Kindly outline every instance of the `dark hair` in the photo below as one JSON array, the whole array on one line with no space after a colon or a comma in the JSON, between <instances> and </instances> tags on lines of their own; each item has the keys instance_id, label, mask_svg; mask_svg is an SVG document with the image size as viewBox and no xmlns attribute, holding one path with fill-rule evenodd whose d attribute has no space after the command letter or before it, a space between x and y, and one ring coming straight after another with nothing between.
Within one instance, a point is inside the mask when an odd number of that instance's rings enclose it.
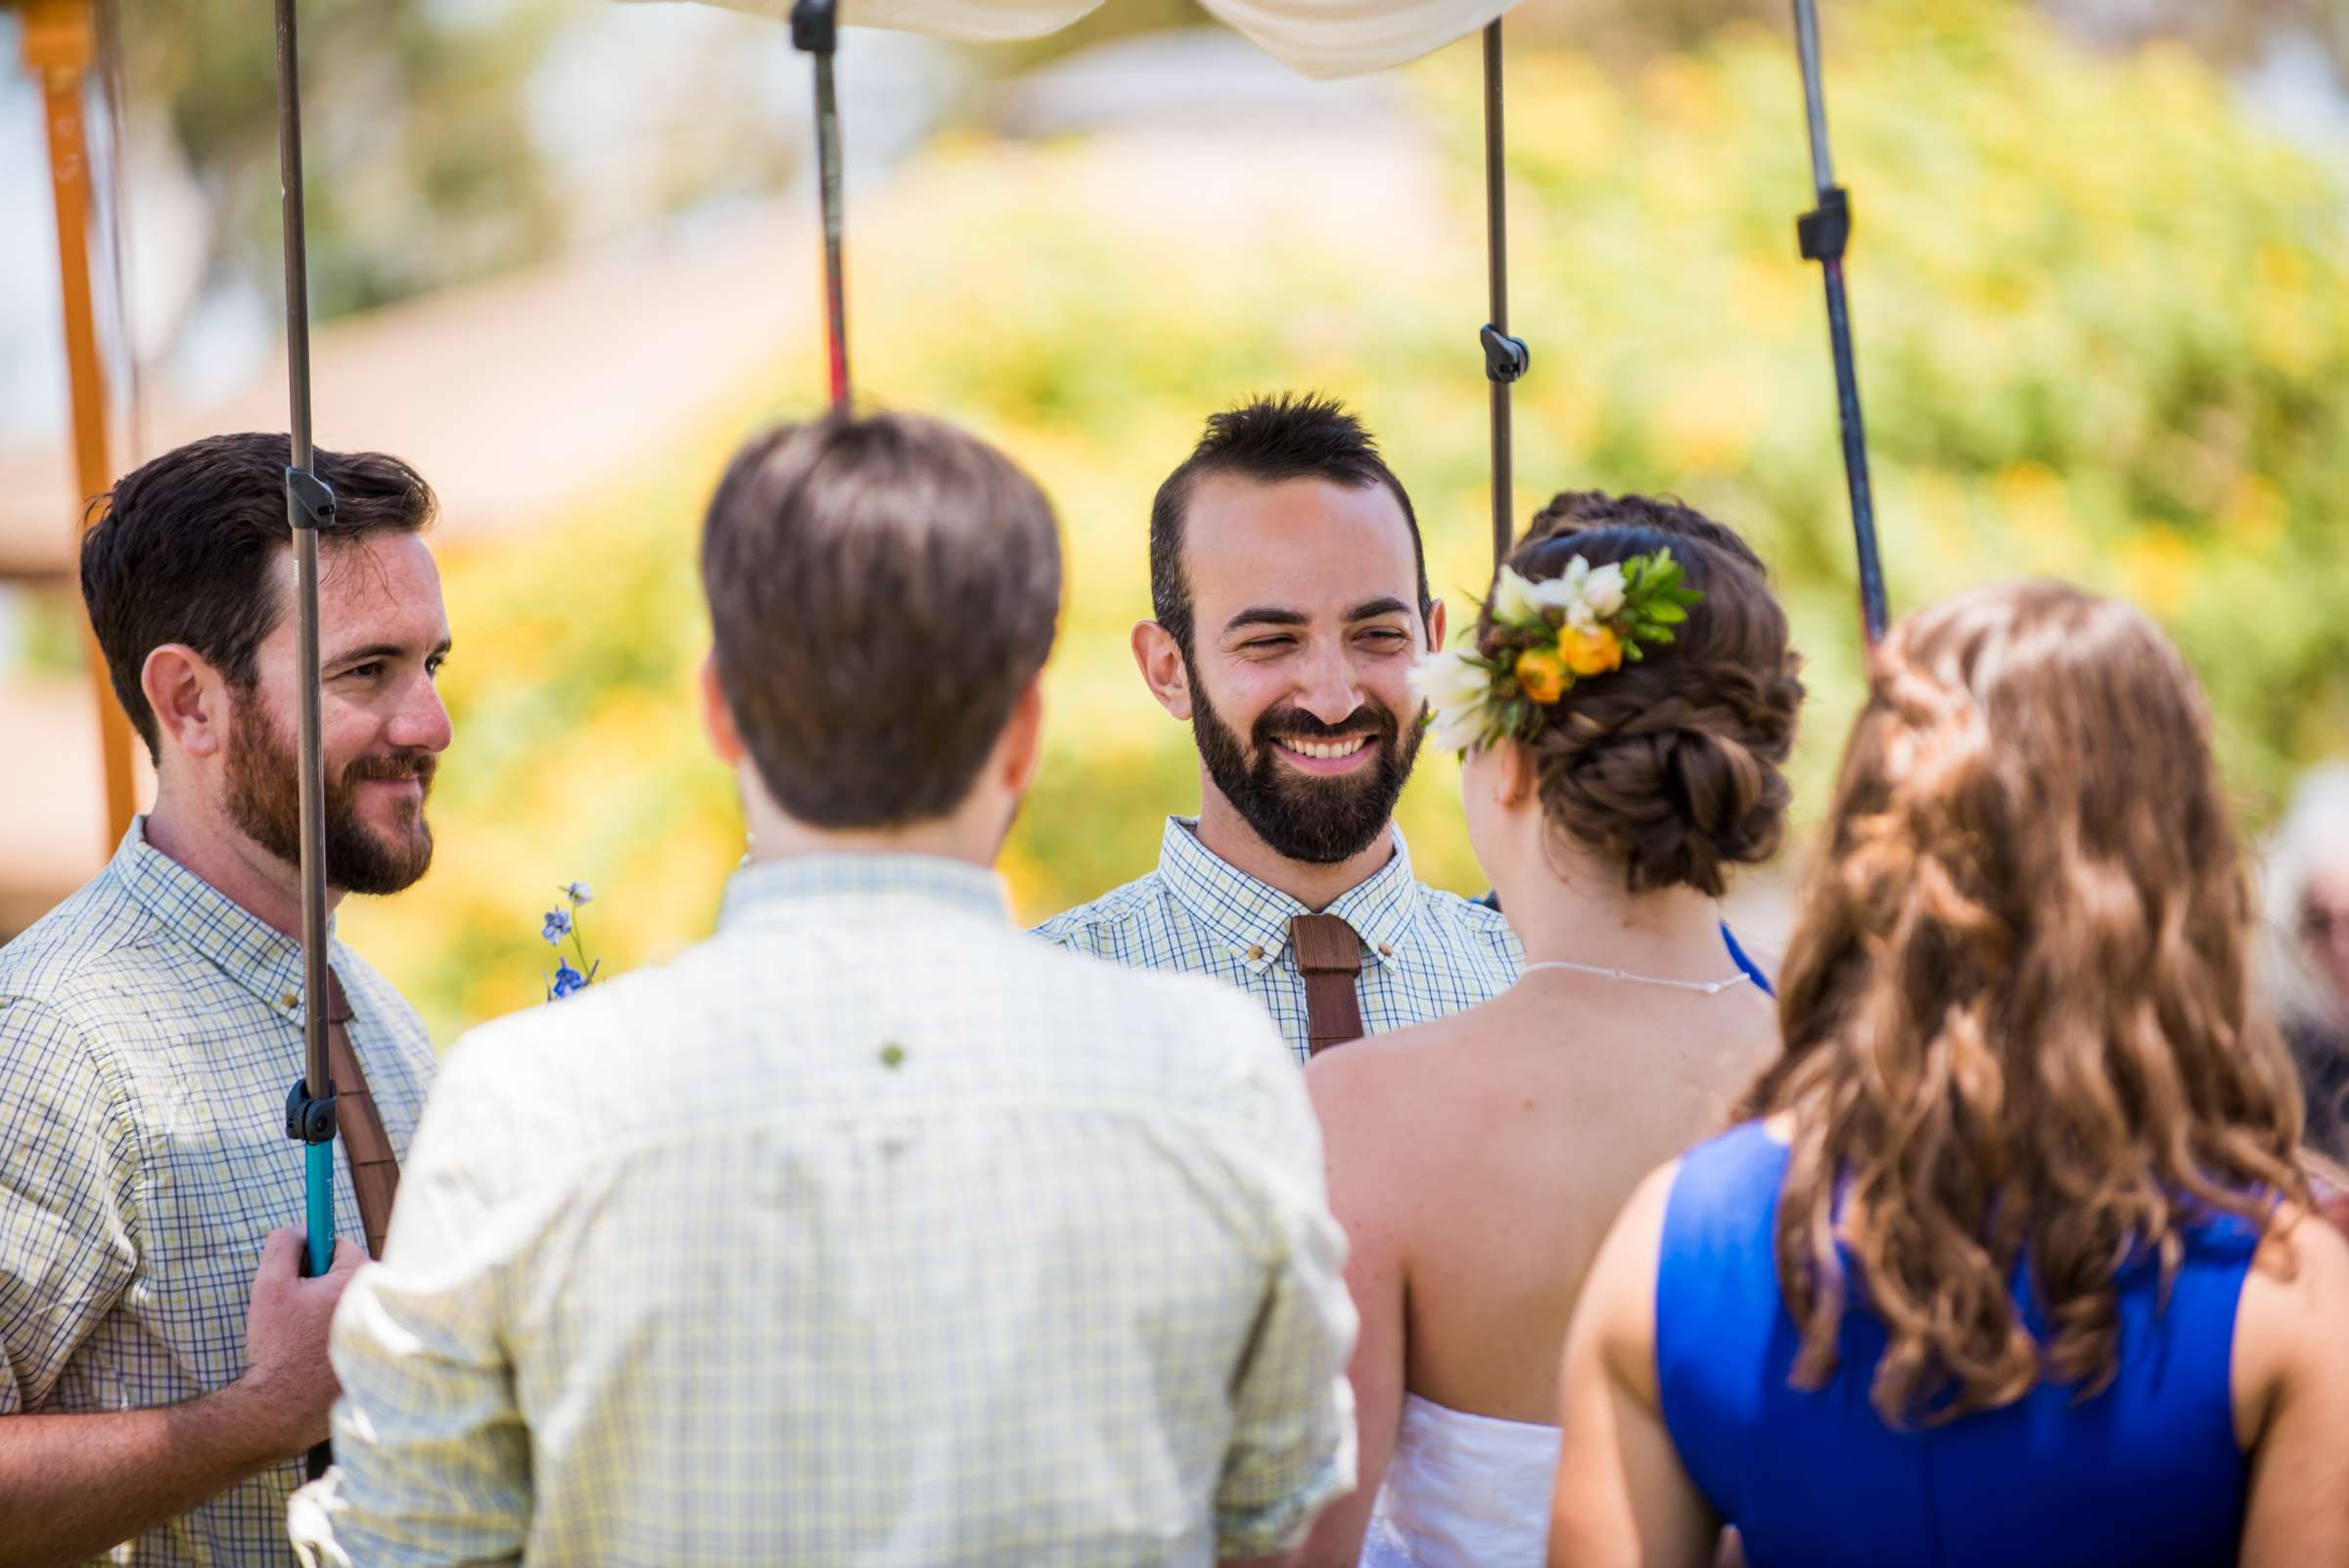
<instances>
[{"instance_id":1,"label":"dark hair","mask_svg":"<svg viewBox=\"0 0 2349 1568\"><path fill-rule=\"evenodd\" d=\"M1181 557L1187 505L1196 480L1207 475L1229 474L1268 485L1309 477L1355 489L1382 483L1399 502L1412 542L1418 600L1423 618L1432 606L1422 542L1410 500L1359 420L1335 399L1313 393L1280 393L1211 415L1200 442L1159 486L1151 508L1149 551L1153 616L1189 657L1194 633L1192 596Z\"/></svg>"},{"instance_id":2,"label":"dark hair","mask_svg":"<svg viewBox=\"0 0 2349 1568\"><path fill-rule=\"evenodd\" d=\"M256 678L255 652L276 626L284 608L269 587L269 565L277 552L292 547L283 478L290 461L290 438L283 434L246 433L206 438L164 453L126 475L98 503L104 512L83 536L79 566L82 594L118 701L154 758L160 753L157 721L140 686L145 660L160 645L183 643L205 659L234 687L248 690ZM340 453L318 448L310 470L335 490L337 506L320 541L352 541L376 532L420 530L430 524L438 504L428 484L402 460L377 452Z\"/></svg>"},{"instance_id":3,"label":"dark hair","mask_svg":"<svg viewBox=\"0 0 2349 1568\"><path fill-rule=\"evenodd\" d=\"M1730 555L1766 578L1769 574L1759 556L1736 530L1672 498L1635 494L1614 495L1598 490L1561 491L1534 515L1516 547L1520 549L1544 539L1569 536L1608 528L1635 528L1698 540Z\"/></svg>"},{"instance_id":4,"label":"dark hair","mask_svg":"<svg viewBox=\"0 0 2349 1568\"><path fill-rule=\"evenodd\" d=\"M1041 669L1054 639L1062 580L1058 535L1051 506L1033 481L996 449L943 422L907 414L834 415L755 435L734 456L709 506L702 547L702 576L712 615L718 678L733 720L767 790L794 819L827 829L893 826L944 816L964 801L1022 692Z\"/></svg>"},{"instance_id":5,"label":"dark hair","mask_svg":"<svg viewBox=\"0 0 2349 1568\"><path fill-rule=\"evenodd\" d=\"M1646 646L1642 661L1576 681L1550 709L1529 746L1545 815L1552 826L1621 864L1627 889L1635 892L1682 885L1719 897L1732 865L1767 860L1781 843L1791 789L1780 770L1790 752L1803 690L1783 613L1745 550L1726 550L1693 530L1614 525L1530 538L1513 552L1506 565L1533 581L1560 576L1576 555L1598 567L1669 548L1690 586L1703 594L1670 644ZM1481 647L1492 631L1489 609L1477 628Z\"/></svg>"}]
</instances>

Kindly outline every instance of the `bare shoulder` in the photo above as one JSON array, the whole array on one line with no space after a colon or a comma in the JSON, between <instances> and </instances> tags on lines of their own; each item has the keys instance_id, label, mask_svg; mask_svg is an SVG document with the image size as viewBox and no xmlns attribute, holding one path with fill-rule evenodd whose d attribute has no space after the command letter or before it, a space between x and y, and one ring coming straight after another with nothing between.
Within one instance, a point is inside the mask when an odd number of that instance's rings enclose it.
<instances>
[{"instance_id":1,"label":"bare shoulder","mask_svg":"<svg viewBox=\"0 0 2349 1568\"><path fill-rule=\"evenodd\" d=\"M2281 1321L2304 1314L2330 1314L2328 1321L2335 1328L2349 1317L2349 1238L2313 1213L2288 1206L2278 1225L2261 1242L2245 1283L2239 1314L2250 1312Z\"/></svg>"},{"instance_id":2,"label":"bare shoulder","mask_svg":"<svg viewBox=\"0 0 2349 1568\"><path fill-rule=\"evenodd\" d=\"M1620 1211L1594 1262L1585 1286L1581 1313L1589 1316L1589 1332L1596 1334L1599 1350L1617 1383L1652 1407L1660 1398L1654 1372L1654 1295L1667 1209L1681 1163L1677 1157L1644 1176Z\"/></svg>"},{"instance_id":3,"label":"bare shoulder","mask_svg":"<svg viewBox=\"0 0 2349 1568\"><path fill-rule=\"evenodd\" d=\"M1315 1056L1306 1067L1306 1081L1316 1110L1327 1126L1332 1119L1348 1123L1382 1120L1407 1113L1424 1116L1425 1105L1410 1098L1414 1092L1441 1081L1448 1051L1472 1036L1474 1010L1354 1041Z\"/></svg>"},{"instance_id":4,"label":"bare shoulder","mask_svg":"<svg viewBox=\"0 0 2349 1568\"><path fill-rule=\"evenodd\" d=\"M2316 1215L2288 1209L2281 1222L2261 1243L2244 1281L2237 1308L2233 1365L2238 1437L2251 1447L2282 1398L2309 1382L2349 1384L2349 1337L2341 1329L2349 1319L2349 1239Z\"/></svg>"},{"instance_id":5,"label":"bare shoulder","mask_svg":"<svg viewBox=\"0 0 2349 1568\"><path fill-rule=\"evenodd\" d=\"M1305 1069L1305 1084L1320 1130L1333 1205L1357 1234L1357 1247L1364 1245L1359 1227L1375 1219L1385 1227L1410 1229L1413 1215L1425 1220L1440 1182L1445 1138L1439 1130L1449 1121L1440 1101L1447 1093L1447 1064L1454 1058L1459 1020L1456 1016L1354 1041L1315 1056Z\"/></svg>"}]
</instances>

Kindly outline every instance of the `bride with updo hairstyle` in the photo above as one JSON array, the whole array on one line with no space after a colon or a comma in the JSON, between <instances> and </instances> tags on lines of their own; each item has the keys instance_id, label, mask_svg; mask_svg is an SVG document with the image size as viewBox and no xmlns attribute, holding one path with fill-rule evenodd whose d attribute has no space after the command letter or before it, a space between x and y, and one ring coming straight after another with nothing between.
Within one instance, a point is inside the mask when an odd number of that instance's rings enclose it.
<instances>
[{"instance_id":1,"label":"bride with updo hairstyle","mask_svg":"<svg viewBox=\"0 0 2349 1568\"><path fill-rule=\"evenodd\" d=\"M1568 1343L1549 1562L1559 1568L1702 1568L1732 1525L1751 1568L1996 1563L2002 1568L2281 1568L2349 1563L2349 1242L2314 1218L2296 1152L2303 1111L2290 1060L2250 997L2251 899L2199 685L2168 639L2138 610L2058 582L2031 582L1964 594L1897 625L1875 655L1782 978L1782 1050L1752 1089L1741 1123L1660 1169L1637 1189L1592 1267Z\"/></svg>"},{"instance_id":2,"label":"bride with updo hairstyle","mask_svg":"<svg viewBox=\"0 0 2349 1568\"><path fill-rule=\"evenodd\" d=\"M1777 1044L1768 975L1728 930L1718 902L1738 868L1769 860L1783 839L1789 789L1783 773L1803 694L1785 617L1752 549L1723 525L1672 502L1585 492L1558 497L1512 551L1466 644L1422 668L1436 745L1464 746L1463 803L1471 843L1524 951L1522 975L1508 992L1467 1012L1320 1053L1306 1074L1324 1133L1332 1205L1350 1235L1348 1275L1362 1324L1352 1372L1359 1424L1359 1490L1324 1513L1296 1559L1329 1568L1450 1568L1539 1560L1559 1442L1556 1401L1563 1335L1606 1226L1646 1170L1719 1126Z\"/></svg>"}]
</instances>

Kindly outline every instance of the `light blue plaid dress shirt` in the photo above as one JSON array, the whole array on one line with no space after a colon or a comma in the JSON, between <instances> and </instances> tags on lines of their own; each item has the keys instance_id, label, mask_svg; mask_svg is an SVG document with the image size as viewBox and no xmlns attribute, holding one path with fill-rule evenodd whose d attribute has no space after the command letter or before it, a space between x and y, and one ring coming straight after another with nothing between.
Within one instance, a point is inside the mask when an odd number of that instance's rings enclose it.
<instances>
[{"instance_id":1,"label":"light blue plaid dress shirt","mask_svg":"<svg viewBox=\"0 0 2349 1568\"><path fill-rule=\"evenodd\" d=\"M1194 820L1174 816L1168 821L1157 870L1041 924L1036 934L1072 949L1137 967L1204 974L1236 987L1264 1004L1301 1063L1310 1053L1306 987L1288 937L1291 917L1312 912L1304 903L1224 862L1197 840ZM1401 830L1392 829L1395 853L1379 870L1319 911L1345 919L1361 939L1364 958L1357 993L1365 1034L1377 1034L1426 1022L1480 1004L1515 983L1523 950L1498 910L1416 882Z\"/></svg>"},{"instance_id":2,"label":"light blue plaid dress shirt","mask_svg":"<svg viewBox=\"0 0 2349 1568\"><path fill-rule=\"evenodd\" d=\"M13 1412L89 1413L178 1404L225 1386L244 1371L244 1326L252 1277L269 1229L304 1224L304 1156L285 1132L285 1096L303 1066L300 947L145 841L141 817L99 876L0 950L0 1422ZM98 1560L156 1568L266 1568L295 1561L284 1528L286 1500L302 1477L299 1459L271 1468ZM355 1012L347 1030L394 1150L404 1153L436 1066L428 1032L389 982L339 943L330 959ZM337 1154L337 1230L364 1245L348 1165Z\"/></svg>"},{"instance_id":3,"label":"light blue plaid dress shirt","mask_svg":"<svg viewBox=\"0 0 2349 1568\"><path fill-rule=\"evenodd\" d=\"M407 1169L384 1262L358 1274L336 1316L336 1469L294 1501L294 1536L314 1562L420 1568L520 1561L613 1568L907 1568L1191 1565L1283 1549L1353 1478L1354 1420L1345 1370L1356 1323L1305 1088L1261 1012L1202 981L1137 974L1051 949L1013 927L991 873L938 856L819 856L755 865L731 880L716 936L677 957L477 1030L452 1050Z\"/></svg>"}]
</instances>

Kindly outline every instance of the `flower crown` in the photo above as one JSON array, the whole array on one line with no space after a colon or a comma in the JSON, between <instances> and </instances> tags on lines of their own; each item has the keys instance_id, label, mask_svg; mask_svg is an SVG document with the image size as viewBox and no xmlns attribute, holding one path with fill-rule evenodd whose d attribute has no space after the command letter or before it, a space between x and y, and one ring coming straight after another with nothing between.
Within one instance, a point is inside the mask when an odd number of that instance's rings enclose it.
<instances>
[{"instance_id":1,"label":"flower crown","mask_svg":"<svg viewBox=\"0 0 2349 1568\"><path fill-rule=\"evenodd\" d=\"M1458 751L1506 739L1531 740L1539 731L1546 711L1579 679L1605 673L1642 658L1641 644L1669 644L1702 592L1682 585L1682 569L1668 547L1598 568L1577 554L1557 577L1535 581L1502 565L1486 607L1489 624L1478 644L1438 651L1411 669L1409 682L1430 708L1432 741L1443 749Z\"/></svg>"}]
</instances>

